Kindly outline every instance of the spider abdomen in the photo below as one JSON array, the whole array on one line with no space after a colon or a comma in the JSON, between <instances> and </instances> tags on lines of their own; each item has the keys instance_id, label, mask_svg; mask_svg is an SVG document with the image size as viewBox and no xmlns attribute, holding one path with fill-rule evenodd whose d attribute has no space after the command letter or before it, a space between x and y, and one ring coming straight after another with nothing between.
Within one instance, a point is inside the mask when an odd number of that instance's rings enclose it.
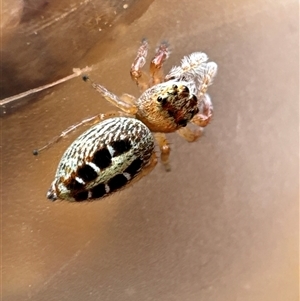
<instances>
[{"instance_id":1,"label":"spider abdomen","mask_svg":"<svg viewBox=\"0 0 300 301\"><path fill-rule=\"evenodd\" d=\"M55 200L58 198L73 201L81 201L103 197L108 195L127 186L149 163L154 150L154 139L149 129L140 121L134 118L122 117L116 117L100 122L85 132L74 141L66 151L62 157L57 169L55 177L47 194L48 199Z\"/></svg>"}]
</instances>

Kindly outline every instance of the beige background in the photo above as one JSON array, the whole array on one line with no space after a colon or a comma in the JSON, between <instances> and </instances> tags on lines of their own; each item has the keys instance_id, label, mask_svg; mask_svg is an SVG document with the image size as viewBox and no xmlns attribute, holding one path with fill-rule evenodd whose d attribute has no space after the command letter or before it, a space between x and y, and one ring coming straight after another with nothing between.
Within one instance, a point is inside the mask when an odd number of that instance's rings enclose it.
<instances>
[{"instance_id":1,"label":"beige background","mask_svg":"<svg viewBox=\"0 0 300 301\"><path fill-rule=\"evenodd\" d=\"M138 96L138 91L129 76L129 68L141 39L147 36L153 51L161 40L167 39L172 44L172 54L166 65L166 69L179 62L181 57L194 51L205 51L219 66L218 76L210 90L215 109L214 119L199 142L189 144L176 135L168 135L172 144L172 172L166 173L160 165L147 177L128 189L101 201L86 203L48 202L45 197L61 155L67 147L84 129L79 130L36 158L32 156L31 150L44 144L68 126L84 118L112 108L78 77L52 89L3 108L1 157L2 185L2 253L3 278L2 297L4 301L45 300L101 300L277 301L297 301L299 296L298 258L299 210L298 130L299 124L298 77L298 15L299 9L297 1L216 1L107 1L101 4L97 1L60 1L44 2L22 1L8 1L2 12L2 97L12 95L71 74L73 67L92 66L91 77L117 94L127 92Z\"/></svg>"}]
</instances>

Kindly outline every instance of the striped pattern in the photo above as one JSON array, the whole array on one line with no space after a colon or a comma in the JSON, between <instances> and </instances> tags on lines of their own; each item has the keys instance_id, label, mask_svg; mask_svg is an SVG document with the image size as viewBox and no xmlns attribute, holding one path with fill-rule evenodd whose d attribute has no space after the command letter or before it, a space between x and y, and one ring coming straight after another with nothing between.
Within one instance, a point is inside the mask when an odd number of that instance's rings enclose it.
<instances>
[{"instance_id":1,"label":"striped pattern","mask_svg":"<svg viewBox=\"0 0 300 301\"><path fill-rule=\"evenodd\" d=\"M101 122L85 132L73 142L63 155L58 167L54 180L48 192L47 197L53 201L58 198L73 201L81 201L103 197L125 187L134 177L138 175L145 166L149 164L150 158L154 150L154 140L150 131L143 123L136 119L124 117L116 117Z\"/></svg>"}]
</instances>

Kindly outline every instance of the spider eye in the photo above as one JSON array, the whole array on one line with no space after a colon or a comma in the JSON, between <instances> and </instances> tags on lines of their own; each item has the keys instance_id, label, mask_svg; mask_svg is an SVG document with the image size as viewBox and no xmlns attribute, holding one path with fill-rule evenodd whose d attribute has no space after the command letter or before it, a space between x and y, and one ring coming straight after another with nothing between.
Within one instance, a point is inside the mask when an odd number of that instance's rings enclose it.
<instances>
[{"instance_id":1,"label":"spider eye","mask_svg":"<svg viewBox=\"0 0 300 301\"><path fill-rule=\"evenodd\" d=\"M186 93L189 93L189 88L187 86L183 86L183 87L182 91Z\"/></svg>"},{"instance_id":2,"label":"spider eye","mask_svg":"<svg viewBox=\"0 0 300 301\"><path fill-rule=\"evenodd\" d=\"M167 100L167 99L160 96L157 98L157 100L160 104L161 102L162 107L163 106L166 104Z\"/></svg>"},{"instance_id":3,"label":"spider eye","mask_svg":"<svg viewBox=\"0 0 300 301\"><path fill-rule=\"evenodd\" d=\"M178 89L178 86L174 84L172 85L173 89Z\"/></svg>"}]
</instances>

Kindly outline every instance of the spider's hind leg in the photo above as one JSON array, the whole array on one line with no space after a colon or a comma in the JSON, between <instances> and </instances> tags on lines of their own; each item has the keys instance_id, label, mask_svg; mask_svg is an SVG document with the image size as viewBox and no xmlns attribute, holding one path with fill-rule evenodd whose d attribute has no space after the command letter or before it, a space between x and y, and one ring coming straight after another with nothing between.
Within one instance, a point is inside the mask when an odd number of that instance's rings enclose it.
<instances>
[{"instance_id":1,"label":"spider's hind leg","mask_svg":"<svg viewBox=\"0 0 300 301\"><path fill-rule=\"evenodd\" d=\"M33 155L37 155L44 150L49 148L50 147L54 144L58 142L69 134L73 132L82 126L87 125L93 125L106 119L112 118L113 117L128 116L126 113L118 111L112 111L104 114L98 114L91 117L89 117L75 124L74 124L63 131L57 136L51 139L48 143L41 147L37 149L33 150Z\"/></svg>"}]
</instances>

